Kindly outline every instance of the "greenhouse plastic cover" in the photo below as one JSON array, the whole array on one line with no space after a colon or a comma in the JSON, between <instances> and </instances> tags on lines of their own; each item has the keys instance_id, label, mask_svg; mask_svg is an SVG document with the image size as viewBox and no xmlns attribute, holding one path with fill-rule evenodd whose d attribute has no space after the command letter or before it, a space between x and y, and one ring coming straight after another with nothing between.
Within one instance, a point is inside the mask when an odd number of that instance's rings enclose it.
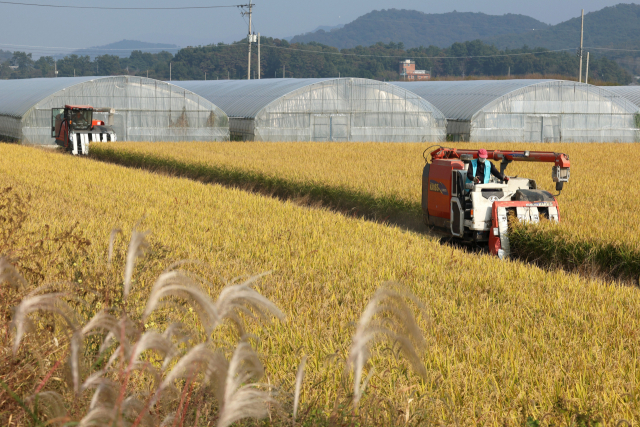
<instances>
[{"instance_id":1,"label":"greenhouse plastic cover","mask_svg":"<svg viewBox=\"0 0 640 427\"><path fill-rule=\"evenodd\" d=\"M372 80L351 78L327 78L323 79L284 79L181 81L177 84L213 102L229 115L231 132L241 135L246 139L281 141L289 140L342 141L444 141L446 121L441 112L419 96L391 84Z\"/></svg>"},{"instance_id":2,"label":"greenhouse plastic cover","mask_svg":"<svg viewBox=\"0 0 640 427\"><path fill-rule=\"evenodd\" d=\"M176 84L201 96L213 102L224 111L230 117L255 118L258 112L272 102L298 89L320 82L332 80L332 78L316 79L303 79L283 78L281 79L237 80L178 81Z\"/></svg>"},{"instance_id":3,"label":"greenhouse plastic cover","mask_svg":"<svg viewBox=\"0 0 640 427\"><path fill-rule=\"evenodd\" d=\"M228 119L225 113L209 101L185 89L164 82L142 77L119 76L109 77L47 78L0 81L0 135L21 140L26 143L53 144L54 140L51 135L51 108L61 108L65 105L90 105L98 109L113 109L113 114L96 112L93 117L114 126L118 140L141 141L175 141L198 140L204 141L229 139Z\"/></svg>"},{"instance_id":4,"label":"greenhouse plastic cover","mask_svg":"<svg viewBox=\"0 0 640 427\"><path fill-rule=\"evenodd\" d=\"M0 80L0 115L21 118L36 104L45 98L71 86L96 79L97 77L63 77L59 78L42 78L28 79L6 80Z\"/></svg>"},{"instance_id":5,"label":"greenhouse plastic cover","mask_svg":"<svg viewBox=\"0 0 640 427\"><path fill-rule=\"evenodd\" d=\"M542 80L516 79L514 80L481 80L459 81L430 81L408 82L394 82L394 84L411 91L426 99L440 109L447 119L462 120L470 120L481 109L488 104L503 96L520 89L541 83L550 82L555 80Z\"/></svg>"},{"instance_id":6,"label":"greenhouse plastic cover","mask_svg":"<svg viewBox=\"0 0 640 427\"><path fill-rule=\"evenodd\" d=\"M605 88L627 99L636 105L640 107L640 86L609 86Z\"/></svg>"},{"instance_id":7,"label":"greenhouse plastic cover","mask_svg":"<svg viewBox=\"0 0 640 427\"><path fill-rule=\"evenodd\" d=\"M605 88L570 81L550 80L496 80L486 81L400 82L396 84L425 98L442 111L449 121L449 134L458 121L469 121L466 138L471 141L538 142L634 142L639 140L635 117L640 108L628 100Z\"/></svg>"}]
</instances>

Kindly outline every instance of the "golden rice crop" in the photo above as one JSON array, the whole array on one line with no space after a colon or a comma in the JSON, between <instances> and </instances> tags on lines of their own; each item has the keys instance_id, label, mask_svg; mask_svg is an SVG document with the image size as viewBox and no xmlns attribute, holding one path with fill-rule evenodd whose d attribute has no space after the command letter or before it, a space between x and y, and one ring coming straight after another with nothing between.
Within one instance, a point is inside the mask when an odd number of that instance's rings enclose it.
<instances>
[{"instance_id":1,"label":"golden rice crop","mask_svg":"<svg viewBox=\"0 0 640 427\"><path fill-rule=\"evenodd\" d=\"M421 194L421 176L424 163L422 155L428 144L348 143L294 143L226 142L194 143L122 143L106 146L112 149L176 159L185 162L218 166L256 172L297 182L307 182L345 188L370 194L376 197L391 196L412 204L418 210ZM640 161L640 146L636 144L555 144L489 143L477 144L448 142L447 146L468 149L480 148L562 152L568 154L572 163L570 180L559 197L562 223L559 233L565 241L593 241L616 245L621 244L635 251L640 251L640 222L635 214L635 182L640 181L640 171L633 166ZM555 194L555 185L551 179L551 163L538 163L514 162L507 168L507 175L534 178L539 186ZM105 146L97 145L95 151L102 150Z\"/></svg>"},{"instance_id":2,"label":"golden rice crop","mask_svg":"<svg viewBox=\"0 0 640 427\"><path fill-rule=\"evenodd\" d=\"M53 230L65 229L75 222L92 244L86 248L87 255L68 267L66 279L91 283L89 272L105 259L110 232L116 225L129 229L143 217L144 227L152 231L150 260L135 271L136 289L148 290L157 274L174 260L199 259L225 278L271 270L273 274L264 278L259 290L285 312L288 321L268 325L250 324L247 331L261 339L254 344L265 366L268 382L283 389L281 397L293 392L297 368L304 355L308 356L299 414L314 408L325 414L331 412L336 401L351 391L341 380L357 318L379 285L388 280L402 282L427 308L417 319L426 340L426 350L420 355L427 372L424 380L417 377L395 347L376 347L368 372L374 369L362 403L368 395L370 405L404 419L407 414L418 414L430 423L469 425L522 425L530 418L563 425L578 420L602 420L611 426L621 419L640 423L637 407L640 378L637 367L640 296L636 289L559 272L549 272L515 261L502 262L490 256L474 255L441 245L418 234L240 191L22 147L4 145L0 147L0 182L32 196L29 230L46 224ZM402 175L417 181L420 166L418 146L338 145L329 146L284 144L265 147L261 157L255 144L201 146L226 150L215 155L240 164L253 151L253 158L267 157L261 167L284 165L302 179L319 179L346 164L349 157L357 159L351 169L332 175L336 183L367 186L381 192L405 184L406 197L416 197L420 190L403 183ZM386 183L382 171L367 168L386 159L394 172ZM177 156L176 146L186 150L197 145L160 145L156 148ZM316 157L333 148L333 161ZM215 281L211 292L217 295L222 285ZM392 147L407 155L394 157ZM141 145L130 149L155 149ZM373 158L361 159L373 151Z\"/></svg>"}]
</instances>

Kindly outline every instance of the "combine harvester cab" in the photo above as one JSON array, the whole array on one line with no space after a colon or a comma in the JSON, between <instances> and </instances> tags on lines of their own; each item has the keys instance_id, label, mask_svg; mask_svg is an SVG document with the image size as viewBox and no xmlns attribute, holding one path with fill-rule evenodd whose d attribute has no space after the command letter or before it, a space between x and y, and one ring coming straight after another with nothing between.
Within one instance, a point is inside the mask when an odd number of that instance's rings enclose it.
<instances>
[{"instance_id":1,"label":"combine harvester cab","mask_svg":"<svg viewBox=\"0 0 640 427\"><path fill-rule=\"evenodd\" d=\"M511 211L520 221L537 223L542 218L560 222L560 213L557 200L551 193L539 189L533 179L514 177L504 182L492 176L490 182L485 184L476 184L468 182L467 175L468 165L477 155L477 151L440 148L431 153L432 162L425 165L423 172L422 195L422 207L425 224L459 241L483 247L487 246L491 253L500 257L508 257L510 253L508 234L508 218ZM518 151L488 151L489 159L501 160L500 172L504 175L507 165L513 161L546 162L553 162L552 175L557 191L562 191L564 182L568 182L570 165L568 156L561 153Z\"/></svg>"},{"instance_id":2,"label":"combine harvester cab","mask_svg":"<svg viewBox=\"0 0 640 427\"><path fill-rule=\"evenodd\" d=\"M114 142L117 138L112 126L105 125L104 121L98 120L93 120L93 113L97 111L100 112L108 112L112 118L113 114L113 109L101 109L97 110L90 106L84 105L65 105L65 108L56 108L52 109L51 122L52 137L54 137L57 144L74 155L89 155L89 142Z\"/></svg>"}]
</instances>

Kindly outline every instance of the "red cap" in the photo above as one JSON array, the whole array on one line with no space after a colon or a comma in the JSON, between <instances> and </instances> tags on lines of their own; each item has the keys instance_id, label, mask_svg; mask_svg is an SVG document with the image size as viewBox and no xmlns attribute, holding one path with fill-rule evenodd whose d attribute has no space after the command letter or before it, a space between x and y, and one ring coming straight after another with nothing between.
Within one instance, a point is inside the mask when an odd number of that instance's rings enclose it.
<instances>
[{"instance_id":1,"label":"red cap","mask_svg":"<svg viewBox=\"0 0 640 427\"><path fill-rule=\"evenodd\" d=\"M480 149L478 152L478 157L481 158L487 159L488 158L488 154L486 149Z\"/></svg>"}]
</instances>

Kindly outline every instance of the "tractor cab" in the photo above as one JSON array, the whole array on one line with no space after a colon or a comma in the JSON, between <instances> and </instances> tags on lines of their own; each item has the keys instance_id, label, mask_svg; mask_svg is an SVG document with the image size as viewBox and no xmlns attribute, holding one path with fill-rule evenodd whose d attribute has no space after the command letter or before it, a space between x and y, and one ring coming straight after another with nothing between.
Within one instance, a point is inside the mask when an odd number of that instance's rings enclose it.
<instances>
[{"instance_id":1,"label":"tractor cab","mask_svg":"<svg viewBox=\"0 0 640 427\"><path fill-rule=\"evenodd\" d=\"M51 136L55 138L60 135L61 127L64 122L68 123L69 129L72 130L85 131L90 130L93 125L93 107L86 105L65 105L65 108L56 108L52 109L52 124L51 128L52 134Z\"/></svg>"}]
</instances>

